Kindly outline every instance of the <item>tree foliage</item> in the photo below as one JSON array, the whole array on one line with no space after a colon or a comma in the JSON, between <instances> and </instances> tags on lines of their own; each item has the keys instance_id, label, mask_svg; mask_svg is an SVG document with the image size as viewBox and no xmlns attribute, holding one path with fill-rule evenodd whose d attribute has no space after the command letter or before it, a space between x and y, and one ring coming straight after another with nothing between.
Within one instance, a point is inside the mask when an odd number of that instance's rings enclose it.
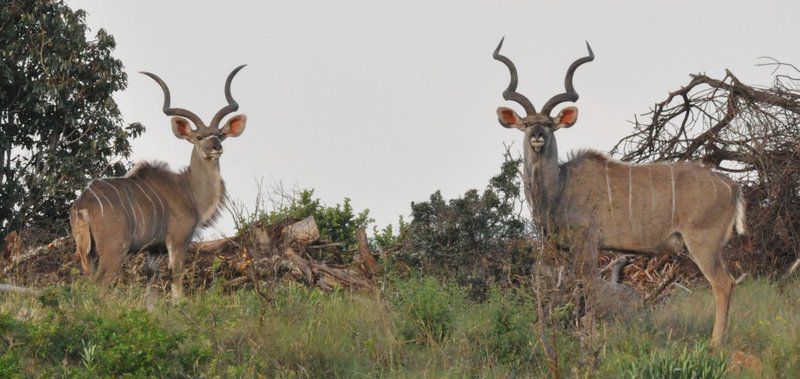
<instances>
[{"instance_id":1,"label":"tree foliage","mask_svg":"<svg viewBox=\"0 0 800 379\"><path fill-rule=\"evenodd\" d=\"M78 191L93 177L123 174L124 168L121 159L128 157L131 151L130 140L143 133L143 125L136 123L125 126L112 94L125 88L127 84L122 62L112 56L115 45L114 38L101 28L92 40L87 40L86 14L83 10L72 11L63 1L9 0L0 9L0 122L0 237L13 230L35 227L56 231L66 224L69 208Z\"/></svg>"},{"instance_id":2,"label":"tree foliage","mask_svg":"<svg viewBox=\"0 0 800 379\"><path fill-rule=\"evenodd\" d=\"M450 272L463 271L466 275L479 274L474 277L493 277L510 275L509 266L516 266L514 262L525 258L515 242L526 238L527 223L520 213L520 184L519 167L522 160L507 158L500 168L500 173L491 178L488 186L482 192L472 188L458 198L445 200L440 191L433 192L428 201L411 204L412 218L406 230L406 247L402 253L408 263L430 269Z\"/></svg>"}]
</instances>

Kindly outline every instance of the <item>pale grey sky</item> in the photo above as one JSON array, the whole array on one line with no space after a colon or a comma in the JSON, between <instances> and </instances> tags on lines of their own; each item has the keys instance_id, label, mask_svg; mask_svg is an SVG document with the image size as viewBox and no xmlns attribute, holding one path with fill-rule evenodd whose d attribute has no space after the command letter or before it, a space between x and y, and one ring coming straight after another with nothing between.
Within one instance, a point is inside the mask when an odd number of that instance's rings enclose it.
<instances>
[{"instance_id":1,"label":"pale grey sky","mask_svg":"<svg viewBox=\"0 0 800 379\"><path fill-rule=\"evenodd\" d=\"M135 72L145 70L159 74L170 86L174 106L188 108L208 120L224 104L223 85L226 75L239 64L249 64L234 81L233 92L249 122L243 136L225 141L221 167L231 197L253 205L257 178L314 189L330 205L350 196L356 209L367 208L380 225L395 221L398 214L408 215L410 201L421 201L438 188L449 198L486 185L502 160L503 142L519 145L522 133L500 127L494 113L497 106L520 107L502 100L501 93L508 83L508 70L490 56L502 36L506 36L503 52L516 63L520 77L519 89L538 106L563 89L563 75L569 63L585 54L584 40L590 41L597 59L581 67L575 77L580 117L575 127L558 133L562 158L571 149L586 147L607 150L631 129L627 121L689 80L689 73L705 72L719 78L727 67L747 83L769 84L769 70L755 67L757 57L765 55L800 64L800 1L492 1L172 1L158 0L130 1L70 0L70 7L86 9L93 33L102 26L117 38L116 57L123 61L129 74L129 88L116 96L126 122L140 121L149 128L134 144L133 159L161 159L177 169L188 164L191 145L173 137L167 117L161 112L162 94L155 82ZM229 234L234 226L228 215L217 224L217 229Z\"/></svg>"}]
</instances>

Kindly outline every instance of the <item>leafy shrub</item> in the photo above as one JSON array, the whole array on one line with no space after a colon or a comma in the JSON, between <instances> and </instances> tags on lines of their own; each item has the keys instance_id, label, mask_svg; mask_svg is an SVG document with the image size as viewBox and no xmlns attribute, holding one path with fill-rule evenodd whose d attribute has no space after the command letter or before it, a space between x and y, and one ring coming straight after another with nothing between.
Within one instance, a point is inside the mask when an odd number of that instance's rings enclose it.
<instances>
[{"instance_id":1,"label":"leafy shrub","mask_svg":"<svg viewBox=\"0 0 800 379\"><path fill-rule=\"evenodd\" d=\"M208 360L211 351L206 347L190 343L185 333L164 328L156 319L143 309L123 307L119 309L109 309L103 305L97 306L93 303L75 308L75 303L84 301L86 295L67 287L60 291L51 291L42 303L45 307L40 317L25 321L16 321L8 315L0 313L0 335L10 341L15 341L15 348L4 351L0 359L3 368L0 373L13 373L24 367L20 362L26 361L37 366L50 367L49 376L70 376L86 373L96 376L110 376L131 375L140 377L168 373L172 375L184 375L192 372L193 367ZM64 307L73 308L72 312L65 312Z\"/></svg>"},{"instance_id":2,"label":"leafy shrub","mask_svg":"<svg viewBox=\"0 0 800 379\"><path fill-rule=\"evenodd\" d=\"M431 276L420 279L412 279L400 284L395 295L394 302L403 313L402 328L401 333L404 338L420 343L424 343L434 341L438 342L449 336L453 329L458 312L463 304L463 294L456 288L447 286Z\"/></svg>"},{"instance_id":3,"label":"leafy shrub","mask_svg":"<svg viewBox=\"0 0 800 379\"><path fill-rule=\"evenodd\" d=\"M487 352L502 363L517 366L534 362L537 358L534 349L536 342L533 332L536 319L534 308L533 299L529 296L518 293L502 293L498 290L494 290L489 301L490 311L490 327L485 337L487 341Z\"/></svg>"},{"instance_id":4,"label":"leafy shrub","mask_svg":"<svg viewBox=\"0 0 800 379\"><path fill-rule=\"evenodd\" d=\"M726 371L726 360L723 354L715 355L710 352L705 344L700 343L691 349L686 347L678 354L673 349L656 351L631 363L626 373L629 378L658 378L681 379L703 379L722 378Z\"/></svg>"},{"instance_id":5,"label":"leafy shrub","mask_svg":"<svg viewBox=\"0 0 800 379\"><path fill-rule=\"evenodd\" d=\"M428 272L450 277L454 276L463 284L487 288L486 279L509 278L520 274L528 276L532 255L527 253L528 248L521 242L528 238L526 234L526 221L520 216L520 182L518 171L521 159L507 159L501 167L501 172L490 180L489 185L481 192L473 188L458 198L446 200L438 190L430 196L428 201L411 204L412 218L406 230L406 247L397 257L413 267L420 267Z\"/></svg>"},{"instance_id":6,"label":"leafy shrub","mask_svg":"<svg viewBox=\"0 0 800 379\"><path fill-rule=\"evenodd\" d=\"M409 223L405 221L404 217L400 216L398 219L398 233L394 234L394 227L390 224L380 230L376 227L373 227L374 243L379 247L384 248L393 247L402 244L407 239L409 228Z\"/></svg>"},{"instance_id":7,"label":"leafy shrub","mask_svg":"<svg viewBox=\"0 0 800 379\"><path fill-rule=\"evenodd\" d=\"M13 341L15 336L25 336L27 331L25 330L24 325L7 314L0 313L0 377L5 378L9 377L22 376L22 354L19 347L15 347L10 341Z\"/></svg>"},{"instance_id":8,"label":"leafy shrub","mask_svg":"<svg viewBox=\"0 0 800 379\"><path fill-rule=\"evenodd\" d=\"M267 225L273 224L285 219L292 219L299 220L310 216L314 217L323 240L339 242L343 243L346 249L356 245L355 231L359 228L365 228L374 221L369 217L369 210L367 209L357 212L353 209L350 198L345 198L342 203L334 206L326 206L320 199L315 197L313 189L305 189L288 196L288 203L275 205L274 209L267 211L259 210L260 204L256 205L255 215L239 215L238 225L240 234L244 231L254 222L260 222Z\"/></svg>"}]
</instances>

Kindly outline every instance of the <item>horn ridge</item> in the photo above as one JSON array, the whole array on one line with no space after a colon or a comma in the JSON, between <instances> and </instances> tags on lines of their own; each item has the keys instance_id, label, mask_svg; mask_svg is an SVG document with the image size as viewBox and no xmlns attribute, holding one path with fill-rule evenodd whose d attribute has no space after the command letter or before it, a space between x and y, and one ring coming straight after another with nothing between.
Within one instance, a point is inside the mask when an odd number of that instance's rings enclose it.
<instances>
[{"instance_id":1,"label":"horn ridge","mask_svg":"<svg viewBox=\"0 0 800 379\"><path fill-rule=\"evenodd\" d=\"M510 59L504 56L499 53L504 41L504 37L503 37L493 53L493 58L505 64L510 72L510 81L508 87L503 92L503 98L508 101L513 101L521 105L525 110L528 115L535 114L536 112L535 108L529 99L516 91L518 79L516 67Z\"/></svg>"},{"instance_id":2,"label":"horn ridge","mask_svg":"<svg viewBox=\"0 0 800 379\"><path fill-rule=\"evenodd\" d=\"M217 112L213 118L210 124L210 128L218 128L219 124L224 117L229 114L239 109L239 105L232 96L230 87L233 79L238 72L246 66L246 64L237 67L229 74L226 80L225 87L225 94L226 100L228 104Z\"/></svg>"},{"instance_id":3,"label":"horn ridge","mask_svg":"<svg viewBox=\"0 0 800 379\"><path fill-rule=\"evenodd\" d=\"M179 116L187 118L193 122L198 130L206 127L200 117L188 110L180 108L170 108L171 99L170 92L166 83L158 76L150 72L140 71L140 73L148 76L157 82L161 88L164 94L163 112L169 116Z\"/></svg>"},{"instance_id":4,"label":"horn ridge","mask_svg":"<svg viewBox=\"0 0 800 379\"><path fill-rule=\"evenodd\" d=\"M573 77L577 68L583 64L594 60L594 54L587 40L586 45L589 55L578 59L571 64L568 69L565 78L564 84L565 88L565 92L554 96L546 102L542 109L542 113L549 115L553 108L557 105L564 102L574 102L578 100L579 96L575 90L573 84Z\"/></svg>"}]
</instances>

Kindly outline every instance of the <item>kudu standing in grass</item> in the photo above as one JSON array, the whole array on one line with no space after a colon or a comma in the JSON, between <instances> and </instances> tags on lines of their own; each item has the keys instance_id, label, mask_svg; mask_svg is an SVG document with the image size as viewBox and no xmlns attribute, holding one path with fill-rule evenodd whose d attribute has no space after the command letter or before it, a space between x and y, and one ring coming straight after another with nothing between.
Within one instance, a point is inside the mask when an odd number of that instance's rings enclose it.
<instances>
[{"instance_id":1,"label":"kudu standing in grass","mask_svg":"<svg viewBox=\"0 0 800 379\"><path fill-rule=\"evenodd\" d=\"M579 111L573 106L565 107L555 117L549 116L557 104L577 101L578 95L573 86L573 75L579 66L595 58L587 42L588 55L575 61L567 70L564 93L554 96L537 112L532 103L516 90L518 78L515 66L507 57L500 55L502 39L492 57L508 66L511 76L510 84L503 93L504 99L516 102L524 108L527 116L521 117L512 109L501 106L496 110L501 126L524 131L524 165L523 174L524 192L532 210L534 219L540 223L546 235L554 240L559 246L569 248L580 262L576 264L577 274L587 283L597 280L597 253L599 249L655 256L686 251L711 284L716 301L716 314L711 343L719 347L725 330L734 280L727 270L722 258L722 247L728 242L733 230L744 235L745 225L744 201L740 188L730 179L699 164L686 162L641 164L637 165L616 161L598 152L583 150L572 155L566 162L559 164L557 147L554 131L574 125Z\"/></svg>"},{"instance_id":2,"label":"kudu standing in grass","mask_svg":"<svg viewBox=\"0 0 800 379\"><path fill-rule=\"evenodd\" d=\"M217 112L208 127L195 113L179 108L170 108L170 94L167 85L155 74L144 72L161 86L164 94L163 112L171 118L172 130L177 138L186 140L194 146L189 166L180 172L173 172L163 163L139 163L123 177L105 178L93 180L72 207L70 215L72 234L76 244L76 254L86 275L93 273L100 284L106 285L116 277L126 253L150 249L162 251L165 244L171 275L171 292L175 300L183 295L182 283L184 259L189 242L199 227L210 225L215 219L225 194L225 187L220 172L219 159L223 151L221 143L225 138L238 136L245 130L246 116L242 114L230 118L222 129L218 126L224 117L239 108L231 93L230 88L232 80L243 64L232 71L225 82L225 94L228 104ZM148 266L151 285L157 271L157 252L148 251ZM196 127L190 127L190 120Z\"/></svg>"}]
</instances>

